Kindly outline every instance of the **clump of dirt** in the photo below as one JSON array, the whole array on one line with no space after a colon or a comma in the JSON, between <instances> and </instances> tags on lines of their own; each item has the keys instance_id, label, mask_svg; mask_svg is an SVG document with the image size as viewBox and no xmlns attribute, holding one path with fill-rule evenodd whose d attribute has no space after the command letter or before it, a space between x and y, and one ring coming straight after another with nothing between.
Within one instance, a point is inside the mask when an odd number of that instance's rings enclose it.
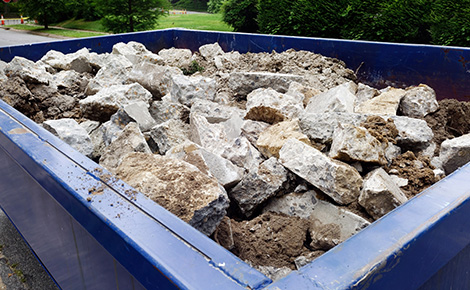
<instances>
[{"instance_id":1,"label":"clump of dirt","mask_svg":"<svg viewBox=\"0 0 470 290\"><path fill-rule=\"evenodd\" d=\"M360 125L368 129L369 133L377 139L382 143L390 142L396 145L396 138L398 135L398 131L392 119L385 120L379 116L369 116L366 121Z\"/></svg>"},{"instance_id":2,"label":"clump of dirt","mask_svg":"<svg viewBox=\"0 0 470 290\"><path fill-rule=\"evenodd\" d=\"M393 160L391 166L385 166L385 170L389 173L393 172L397 175L402 178L408 179L408 185L401 187L408 199L414 196L430 186L440 180L433 172L434 167L430 163L430 158L423 156L416 157L414 153L410 151L407 151Z\"/></svg>"},{"instance_id":3,"label":"clump of dirt","mask_svg":"<svg viewBox=\"0 0 470 290\"><path fill-rule=\"evenodd\" d=\"M434 154L438 154L440 148L440 144L447 139L458 137L470 133L470 102L463 102L453 99L446 99L438 102L439 104L439 109L435 112L428 115L424 118L434 133L434 137L432 141L438 145Z\"/></svg>"}]
</instances>

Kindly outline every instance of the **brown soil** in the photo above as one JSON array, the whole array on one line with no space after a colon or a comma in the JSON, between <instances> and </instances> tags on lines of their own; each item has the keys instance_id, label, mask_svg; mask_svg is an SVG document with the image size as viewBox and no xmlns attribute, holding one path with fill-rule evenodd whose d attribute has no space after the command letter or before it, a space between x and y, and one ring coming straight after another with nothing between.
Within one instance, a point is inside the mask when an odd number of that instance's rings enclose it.
<instances>
[{"instance_id":1,"label":"brown soil","mask_svg":"<svg viewBox=\"0 0 470 290\"><path fill-rule=\"evenodd\" d=\"M378 116L369 116L365 122L360 125L368 129L369 133L381 142L386 142L384 143L390 142L396 145L396 141L395 139L398 135L398 131L392 119L385 120Z\"/></svg>"}]
</instances>

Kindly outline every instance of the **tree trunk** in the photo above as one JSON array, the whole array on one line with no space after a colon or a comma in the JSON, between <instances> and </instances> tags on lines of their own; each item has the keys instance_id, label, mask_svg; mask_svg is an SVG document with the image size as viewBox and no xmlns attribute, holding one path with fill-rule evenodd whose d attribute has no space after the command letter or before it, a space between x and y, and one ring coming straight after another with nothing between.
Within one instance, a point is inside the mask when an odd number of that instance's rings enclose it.
<instances>
[{"instance_id":1,"label":"tree trunk","mask_svg":"<svg viewBox=\"0 0 470 290\"><path fill-rule=\"evenodd\" d=\"M45 9L43 10L44 14L43 18L44 22L44 26L46 30L47 29L49 28L48 25L48 18L47 9Z\"/></svg>"},{"instance_id":2,"label":"tree trunk","mask_svg":"<svg viewBox=\"0 0 470 290\"><path fill-rule=\"evenodd\" d=\"M132 0L128 0L128 7L129 23L129 32L134 32L134 26L133 17L132 12L133 14L132 7Z\"/></svg>"}]
</instances>

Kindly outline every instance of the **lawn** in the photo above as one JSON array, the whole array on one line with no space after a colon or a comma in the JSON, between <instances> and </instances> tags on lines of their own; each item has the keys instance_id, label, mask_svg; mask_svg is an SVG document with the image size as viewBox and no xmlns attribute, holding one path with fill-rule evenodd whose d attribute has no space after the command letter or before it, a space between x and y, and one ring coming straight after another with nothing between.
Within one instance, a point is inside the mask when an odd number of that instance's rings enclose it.
<instances>
[{"instance_id":1,"label":"lawn","mask_svg":"<svg viewBox=\"0 0 470 290\"><path fill-rule=\"evenodd\" d=\"M19 24L15 25L7 25L6 27L14 28L15 29L32 31L40 33L44 33L63 36L66 37L75 38L79 38L95 36L106 35L104 34L105 33L74 30L54 28L44 29L44 26L34 25Z\"/></svg>"},{"instance_id":2,"label":"lawn","mask_svg":"<svg viewBox=\"0 0 470 290\"><path fill-rule=\"evenodd\" d=\"M224 31L233 31L233 28L222 21L222 14L184 14L170 15L172 14L159 18L158 23L155 29L160 29L173 28L177 27L191 29L201 30Z\"/></svg>"}]
</instances>

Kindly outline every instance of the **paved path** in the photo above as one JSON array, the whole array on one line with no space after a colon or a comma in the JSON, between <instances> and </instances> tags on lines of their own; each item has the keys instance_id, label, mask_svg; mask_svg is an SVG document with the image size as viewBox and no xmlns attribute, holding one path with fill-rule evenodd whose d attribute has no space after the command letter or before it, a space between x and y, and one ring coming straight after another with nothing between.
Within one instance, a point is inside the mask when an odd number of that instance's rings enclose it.
<instances>
[{"instance_id":1,"label":"paved path","mask_svg":"<svg viewBox=\"0 0 470 290\"><path fill-rule=\"evenodd\" d=\"M4 213L0 207L0 290L17 290L30 289L47 290L58 289L55 284L32 253L15 228ZM10 46L15 45L58 40L55 38L41 36L19 31L0 29L0 46Z\"/></svg>"}]
</instances>

